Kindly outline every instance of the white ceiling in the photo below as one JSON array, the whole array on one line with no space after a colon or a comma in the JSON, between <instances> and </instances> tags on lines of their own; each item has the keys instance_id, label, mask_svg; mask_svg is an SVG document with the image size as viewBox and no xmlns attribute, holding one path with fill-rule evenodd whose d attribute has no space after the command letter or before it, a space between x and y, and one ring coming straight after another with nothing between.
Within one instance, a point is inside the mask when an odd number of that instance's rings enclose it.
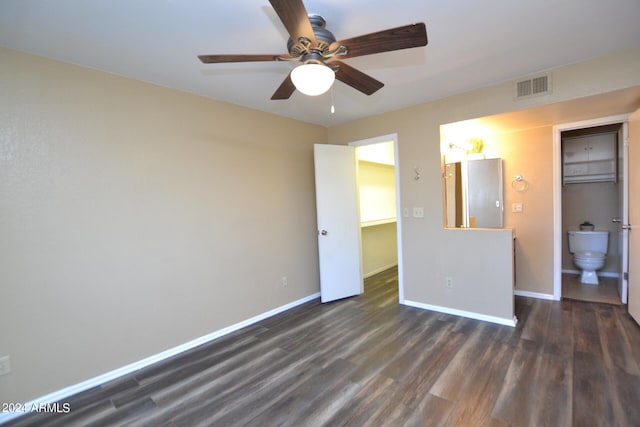
<instances>
[{"instance_id":1,"label":"white ceiling","mask_svg":"<svg viewBox=\"0 0 640 427\"><path fill-rule=\"evenodd\" d=\"M344 60L351 65L385 83L385 87L370 97L337 81L334 91L336 114L330 114L330 93L316 97L307 97L297 92L287 101L271 101L270 97L294 65L284 62L241 63L204 65L195 56L199 54L273 54L286 53L287 32L267 0L0 0L0 46L28 52L309 122L328 126L417 104L528 75L544 70L640 45L640 0L634 0L358 0L305 0L307 12L321 14L338 40L417 22L426 23L429 44L423 47Z\"/></svg>"}]
</instances>

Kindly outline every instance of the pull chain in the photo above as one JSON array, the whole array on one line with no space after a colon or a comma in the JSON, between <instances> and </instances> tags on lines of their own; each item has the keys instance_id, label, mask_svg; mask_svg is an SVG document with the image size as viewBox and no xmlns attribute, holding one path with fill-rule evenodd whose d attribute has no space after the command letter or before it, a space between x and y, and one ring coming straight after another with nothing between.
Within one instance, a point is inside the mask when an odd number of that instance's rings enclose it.
<instances>
[{"instance_id":1,"label":"pull chain","mask_svg":"<svg viewBox=\"0 0 640 427\"><path fill-rule=\"evenodd\" d=\"M334 97L334 91L333 86L332 84L330 92L331 96L331 106L330 110L331 114L335 114Z\"/></svg>"}]
</instances>

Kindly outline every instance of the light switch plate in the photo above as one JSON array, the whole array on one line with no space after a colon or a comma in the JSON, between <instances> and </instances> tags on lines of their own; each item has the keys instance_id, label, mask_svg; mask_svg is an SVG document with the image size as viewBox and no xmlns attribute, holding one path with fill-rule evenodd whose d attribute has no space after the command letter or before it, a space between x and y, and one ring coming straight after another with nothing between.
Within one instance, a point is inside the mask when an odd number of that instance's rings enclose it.
<instances>
[{"instance_id":1,"label":"light switch plate","mask_svg":"<svg viewBox=\"0 0 640 427\"><path fill-rule=\"evenodd\" d=\"M414 207L413 210L413 217L416 218L423 218L424 216L424 207Z\"/></svg>"}]
</instances>

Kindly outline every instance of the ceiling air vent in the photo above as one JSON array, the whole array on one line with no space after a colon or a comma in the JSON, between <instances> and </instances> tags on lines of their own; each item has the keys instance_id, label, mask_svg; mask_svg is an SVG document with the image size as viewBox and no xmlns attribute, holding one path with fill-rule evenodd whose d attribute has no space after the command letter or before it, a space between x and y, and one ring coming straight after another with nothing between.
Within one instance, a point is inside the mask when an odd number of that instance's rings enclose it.
<instances>
[{"instance_id":1,"label":"ceiling air vent","mask_svg":"<svg viewBox=\"0 0 640 427\"><path fill-rule=\"evenodd\" d=\"M516 82L516 99L520 99L533 97L550 93L550 83L548 75L541 75Z\"/></svg>"}]
</instances>

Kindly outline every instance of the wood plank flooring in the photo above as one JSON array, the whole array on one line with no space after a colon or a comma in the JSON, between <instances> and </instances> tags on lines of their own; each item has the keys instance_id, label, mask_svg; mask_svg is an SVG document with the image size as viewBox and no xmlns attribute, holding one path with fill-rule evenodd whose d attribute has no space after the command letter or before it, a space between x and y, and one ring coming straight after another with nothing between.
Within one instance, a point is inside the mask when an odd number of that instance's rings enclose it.
<instances>
[{"instance_id":1,"label":"wood plank flooring","mask_svg":"<svg viewBox=\"0 0 640 427\"><path fill-rule=\"evenodd\" d=\"M69 398L70 414L33 414L10 422L12 426L475 426L640 426L640 327L627 315L625 307L573 301L558 302L516 297L516 308L519 324L514 328L397 305L397 270L391 269L366 280L364 295L328 304L313 301L120 379Z\"/></svg>"}]
</instances>

